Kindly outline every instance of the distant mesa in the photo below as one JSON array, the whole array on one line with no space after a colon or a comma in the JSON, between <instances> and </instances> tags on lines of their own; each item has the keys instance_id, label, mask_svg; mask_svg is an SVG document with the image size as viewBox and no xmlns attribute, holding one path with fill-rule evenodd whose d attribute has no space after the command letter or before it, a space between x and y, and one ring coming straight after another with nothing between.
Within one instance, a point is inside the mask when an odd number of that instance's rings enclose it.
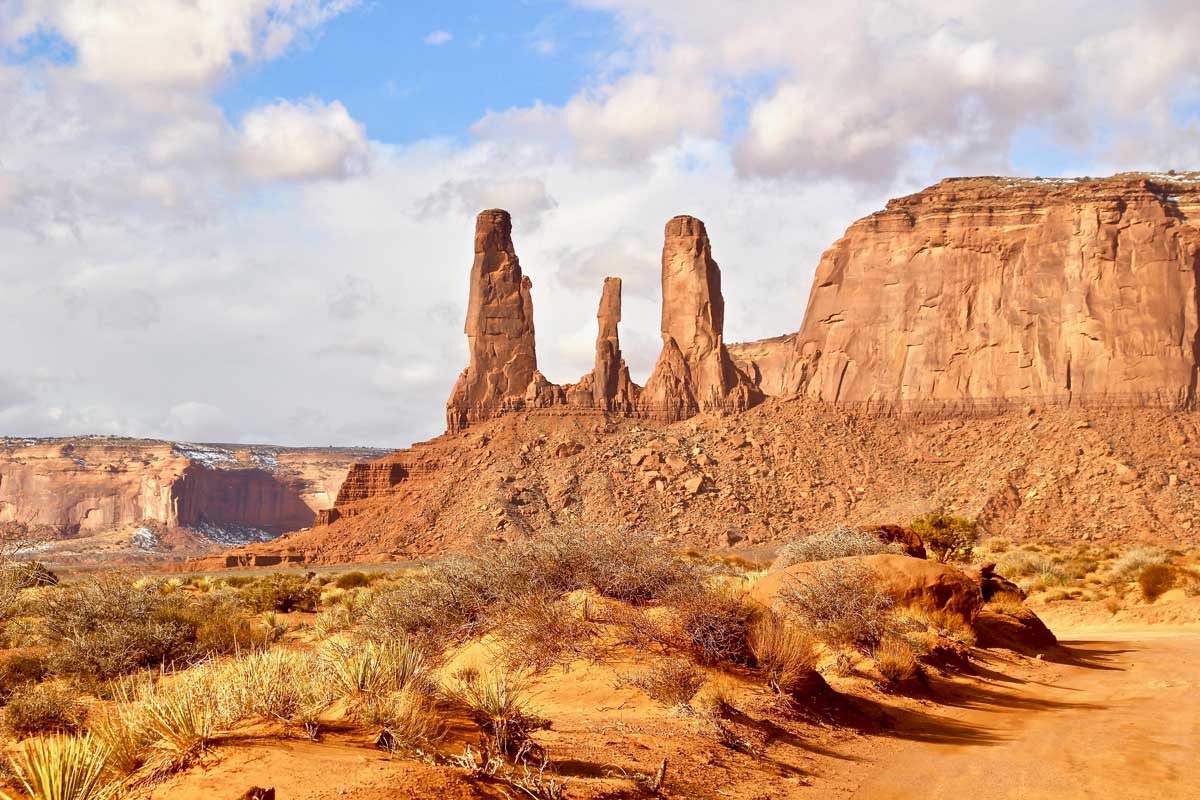
<instances>
[{"instance_id":1,"label":"distant mesa","mask_svg":"<svg viewBox=\"0 0 1200 800\"><path fill-rule=\"evenodd\" d=\"M723 342L724 302L721 292L720 269L713 258L705 225L694 217L678 216L667 222L662 260L662 353L645 388L634 384L621 353L618 328L621 317L621 279L606 277L597 314L598 326L594 369L574 384L558 385L549 381L537 368L531 280L523 274L511 237L511 219L507 211L492 209L478 214L465 331L469 342L470 364L460 375L447 402L447 428L451 433L506 413L544 409L585 410L672 422L709 410L742 411L762 399L762 394L734 363Z\"/></svg>"}]
</instances>

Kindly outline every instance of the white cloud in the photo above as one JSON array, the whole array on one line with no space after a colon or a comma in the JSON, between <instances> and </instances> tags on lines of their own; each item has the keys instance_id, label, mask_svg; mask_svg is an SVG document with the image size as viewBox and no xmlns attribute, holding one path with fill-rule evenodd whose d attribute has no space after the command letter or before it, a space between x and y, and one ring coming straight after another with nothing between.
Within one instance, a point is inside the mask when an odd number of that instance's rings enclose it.
<instances>
[{"instance_id":1,"label":"white cloud","mask_svg":"<svg viewBox=\"0 0 1200 800\"><path fill-rule=\"evenodd\" d=\"M364 127L352 118L340 101L324 104L312 98L295 103L284 100L249 112L242 121L240 161L248 173L262 179L342 178L365 171L368 158L368 142Z\"/></svg>"},{"instance_id":2,"label":"white cloud","mask_svg":"<svg viewBox=\"0 0 1200 800\"><path fill-rule=\"evenodd\" d=\"M39 29L52 30L74 46L81 75L93 82L130 87L184 87L207 86L227 76L237 60L253 61L277 57L298 39L317 30L331 18L359 4L356 0L173 0L10 0L14 7L7 9L6 25L0 29L0 45L11 45Z\"/></svg>"},{"instance_id":3,"label":"white cloud","mask_svg":"<svg viewBox=\"0 0 1200 800\"><path fill-rule=\"evenodd\" d=\"M438 29L431 32L424 37L424 44L432 46L440 46L449 43L453 38L453 34L447 31Z\"/></svg>"}]
</instances>

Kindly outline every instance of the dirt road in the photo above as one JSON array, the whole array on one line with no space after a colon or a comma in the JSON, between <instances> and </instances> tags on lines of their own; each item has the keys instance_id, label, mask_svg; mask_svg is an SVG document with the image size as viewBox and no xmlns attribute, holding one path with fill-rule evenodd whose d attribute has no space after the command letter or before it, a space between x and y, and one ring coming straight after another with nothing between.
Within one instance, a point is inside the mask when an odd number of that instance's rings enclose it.
<instances>
[{"instance_id":1,"label":"dirt road","mask_svg":"<svg viewBox=\"0 0 1200 800\"><path fill-rule=\"evenodd\" d=\"M1148 629L1116 632L1060 631L1066 655L1033 669L1028 677L1016 679L984 667L987 680L983 690L953 696L950 707L931 705L927 712L897 715L892 745L882 754L874 753L845 773L840 796L873 800L1019 800L1109 798L1160 800L1200 797L1200 632L1166 632Z\"/></svg>"}]
</instances>

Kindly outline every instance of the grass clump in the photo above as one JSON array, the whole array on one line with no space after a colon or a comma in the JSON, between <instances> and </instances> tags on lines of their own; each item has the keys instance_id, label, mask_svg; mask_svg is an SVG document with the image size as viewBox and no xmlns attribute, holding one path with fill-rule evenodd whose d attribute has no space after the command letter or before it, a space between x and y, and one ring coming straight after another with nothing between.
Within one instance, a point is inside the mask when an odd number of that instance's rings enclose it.
<instances>
[{"instance_id":1,"label":"grass clump","mask_svg":"<svg viewBox=\"0 0 1200 800\"><path fill-rule=\"evenodd\" d=\"M3 711L3 726L6 734L15 739L21 739L45 733L68 733L77 731L81 727L85 714L84 708L69 691L48 685L26 685L17 688L11 695Z\"/></svg>"},{"instance_id":2,"label":"grass clump","mask_svg":"<svg viewBox=\"0 0 1200 800\"><path fill-rule=\"evenodd\" d=\"M812 534L785 544L781 549L774 563L774 568L783 568L796 563L832 560L843 557L871 555L885 553L904 553L903 545L884 542L877 534L843 525L838 525L830 530Z\"/></svg>"},{"instance_id":3,"label":"grass clump","mask_svg":"<svg viewBox=\"0 0 1200 800\"><path fill-rule=\"evenodd\" d=\"M106 775L107 750L102 743L89 736L58 736L30 739L23 743L12 759L12 767L27 796L33 800L102 800L117 796ZM0 796L12 800L10 795L0 791Z\"/></svg>"},{"instance_id":4,"label":"grass clump","mask_svg":"<svg viewBox=\"0 0 1200 800\"><path fill-rule=\"evenodd\" d=\"M1148 602L1153 602L1174 586L1176 579L1176 572L1172 566L1160 563L1152 563L1144 566L1138 574L1137 581L1143 596Z\"/></svg>"},{"instance_id":5,"label":"grass clump","mask_svg":"<svg viewBox=\"0 0 1200 800\"><path fill-rule=\"evenodd\" d=\"M871 654L880 673L888 680L894 682L901 682L913 679L919 674L919 667L916 655L911 645L902 637L891 635L885 637L872 649Z\"/></svg>"},{"instance_id":6,"label":"grass clump","mask_svg":"<svg viewBox=\"0 0 1200 800\"><path fill-rule=\"evenodd\" d=\"M338 575L334 581L334 585L339 589L346 590L369 586L371 583L371 579L367 574L360 571L350 571Z\"/></svg>"},{"instance_id":7,"label":"grass clump","mask_svg":"<svg viewBox=\"0 0 1200 800\"><path fill-rule=\"evenodd\" d=\"M817 646L812 634L789 623L773 612L759 618L749 631L748 642L757 667L766 679L770 688L779 695L795 696L811 685L818 661Z\"/></svg>"},{"instance_id":8,"label":"grass clump","mask_svg":"<svg viewBox=\"0 0 1200 800\"><path fill-rule=\"evenodd\" d=\"M493 752L513 757L527 750L531 733L549 726L549 721L536 714L531 707L532 697L528 675L514 670L498 669L483 673L473 669L458 671L445 691L449 699L464 707L489 738L488 744Z\"/></svg>"},{"instance_id":9,"label":"grass clump","mask_svg":"<svg viewBox=\"0 0 1200 800\"><path fill-rule=\"evenodd\" d=\"M346 701L352 714L359 716L370 715L372 707L384 702L389 695L410 688L421 688L429 685L429 662L426 652L415 640L391 640L382 642L374 641L349 643L331 642L323 653L324 674L333 698Z\"/></svg>"},{"instance_id":10,"label":"grass clump","mask_svg":"<svg viewBox=\"0 0 1200 800\"><path fill-rule=\"evenodd\" d=\"M1171 561L1170 554L1158 547L1138 547L1128 551L1116 559L1109 568L1108 573L1109 582L1113 584L1124 583L1134 579L1147 567L1153 565L1168 565Z\"/></svg>"}]
</instances>

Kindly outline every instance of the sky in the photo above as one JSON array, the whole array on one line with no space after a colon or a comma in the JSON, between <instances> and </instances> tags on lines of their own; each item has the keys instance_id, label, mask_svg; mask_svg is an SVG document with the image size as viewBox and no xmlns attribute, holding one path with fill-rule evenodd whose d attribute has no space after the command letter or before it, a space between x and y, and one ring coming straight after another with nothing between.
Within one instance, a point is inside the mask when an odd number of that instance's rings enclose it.
<instances>
[{"instance_id":1,"label":"sky","mask_svg":"<svg viewBox=\"0 0 1200 800\"><path fill-rule=\"evenodd\" d=\"M498 206L513 212L515 246L533 287L539 366L551 381L572 382L591 369L597 303L607 274L626 280L621 342L635 379L644 382L658 353L658 276L663 224L680 212L705 219L723 278L728 342L796 331L819 256L855 219L950 175L1068 176L1200 167L1200 5L1191 0L1008 0L844 0L840 3L703 0L526 0L519 2L344 0L0 0L0 395L0 436L111 434L184 440L312 445L403 446L443 431L445 398L468 358L463 327L476 212Z\"/></svg>"}]
</instances>

